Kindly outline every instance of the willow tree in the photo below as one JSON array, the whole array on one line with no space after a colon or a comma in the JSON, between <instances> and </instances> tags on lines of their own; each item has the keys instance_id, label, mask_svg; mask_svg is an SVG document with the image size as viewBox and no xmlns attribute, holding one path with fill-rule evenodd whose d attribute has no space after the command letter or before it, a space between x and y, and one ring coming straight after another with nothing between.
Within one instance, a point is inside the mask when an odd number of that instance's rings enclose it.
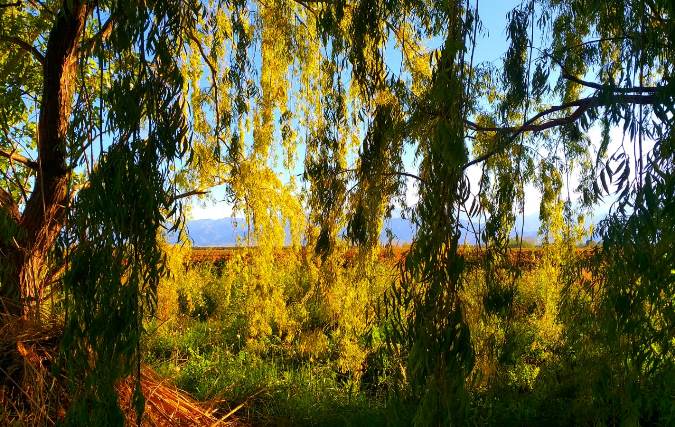
<instances>
[{"instance_id":1,"label":"willow tree","mask_svg":"<svg viewBox=\"0 0 675 427\"><path fill-rule=\"evenodd\" d=\"M180 226L183 198L204 193L213 185L226 184L230 197L252 222L256 240L278 246L283 240L283 223L300 210L292 195L294 184L275 176L272 158L283 152L287 169L291 170L296 146L303 142L308 146L308 171L317 156L326 156L338 176L345 173L347 147L358 145L358 132L347 127L347 115L360 124L381 100L395 101L382 60L380 47L391 30L408 53L419 50L421 36L441 33L443 16L426 5L413 4L401 10L396 4L358 3L305 4L301 2L251 2L117 1L57 0L0 4L0 77L2 81L2 137L0 141L1 296L5 315L40 318L62 305L65 309L64 358L73 382L75 401L68 420L82 423L94 416L121 423L113 388L116 379L140 367L139 344L143 315L153 309L157 280L165 273L160 243L165 225ZM418 76L426 76L425 61L413 56L410 69ZM141 414L142 400L139 392L135 399ZM321 194L317 199L335 209ZM354 84L345 84L351 70ZM425 28L421 34L416 28L419 21Z\"/></svg>"},{"instance_id":2,"label":"willow tree","mask_svg":"<svg viewBox=\"0 0 675 427\"><path fill-rule=\"evenodd\" d=\"M564 208L568 222L572 220L572 200L563 199L563 177L576 168L584 178L580 191L583 202L591 206L608 191L612 175L616 177L624 211L615 221L630 223L638 239L646 213L660 212L646 244L672 262L672 236L666 232L672 203L672 4L665 2L532 1L515 8L506 21L510 43L502 72L472 62L480 28L478 3L376 0L332 1L119 1L51 0L0 4L0 76L3 94L0 143L0 211L1 295L6 315L37 314L47 292L64 290L66 313L65 345L73 373L88 377L73 419L96 409L115 413L112 391L115 379L140 366L138 347L143 315L152 309L157 281L165 269L159 241L166 224L180 225L183 199L223 183L235 208L244 211L262 248L283 245L285 221L303 222L305 209L310 213L307 239L327 261L343 226L351 239L366 248L375 247L382 222L410 178L419 189L420 200L411 210L419 229L394 294L402 319L391 335L408 359L408 383L421 404L415 420L420 424L461 423L467 408L465 381L472 367L472 351L460 299L463 269L457 249L462 216L486 221L481 238L497 258L504 249L515 220L514 203L524 197L523 186L531 176L544 189L543 218ZM606 130L622 124L634 148L608 154L608 135L596 154L583 133L597 122ZM672 296L672 278L659 269L642 299L667 314L659 289ZM308 183L305 207L297 202L296 147L305 146L303 183ZM420 160L419 172L404 171L404 149L412 148ZM472 188L466 172L474 166L483 171L478 188ZM395 66L385 59L389 48L400 52L401 62ZM620 227L607 227L609 241L621 241ZM426 50L425 41L445 40L437 51ZM651 151L641 145L646 136L657 143ZM657 351L673 351L661 338ZM535 41L535 29L552 37ZM645 283L639 273L625 282Z\"/></svg>"},{"instance_id":3,"label":"willow tree","mask_svg":"<svg viewBox=\"0 0 675 427\"><path fill-rule=\"evenodd\" d=\"M422 124L422 137L416 140L422 159L419 178L420 200L414 210L420 228L403 269L402 289L394 291L393 305L411 306L412 314L395 329L394 343L409 347L408 371L421 403L415 420L421 424L461 423L467 401L462 385L471 367L471 349L457 294L462 282L462 257L456 253L460 214L472 225L477 219L480 243L484 243L488 290L502 293L497 299L506 309L510 304L508 290L495 269L505 251L525 194L524 187L529 181L542 189L540 216L545 233L555 221L565 224L563 231L570 235L579 214L608 196L616 200L609 217L601 223L599 235L604 244L595 261L595 272L601 279L599 324L593 331L607 349L595 389L621 410L598 416L598 422L667 420L670 415L663 399L644 399L645 390L661 389L659 397L671 394L675 356L672 345L673 323L672 296L675 291L671 268L673 261L673 45L673 7L667 2L530 1L519 5L507 15L506 29L510 44L501 70L487 64L470 64L476 35L476 15L467 4L461 12L463 27L443 48L430 90L415 102L409 125ZM602 140L595 146L586 134L594 125L602 129ZM472 190L466 171L477 166L482 175ZM611 127L623 129L622 141L610 140ZM577 173L581 178L577 189L568 177ZM464 43L458 50L453 43L460 40Z\"/></svg>"},{"instance_id":4,"label":"willow tree","mask_svg":"<svg viewBox=\"0 0 675 427\"><path fill-rule=\"evenodd\" d=\"M480 29L477 3L449 2L437 4L428 16L404 7L397 10L418 14L417 28L430 30L423 35L430 36L438 24L445 44L429 58L434 72L423 75L402 49L408 80L394 77L383 86L374 81L375 106L364 111L367 126L356 167L344 173L343 153L334 136L340 132L335 127L312 143L307 172L312 185L311 204L322 227L317 243L322 254L328 254L342 214L346 220L348 237L364 245L375 244L390 198L398 194L406 176L416 182L420 198L411 211L419 229L402 269L401 285L393 289L389 306L396 314L389 342L407 354L407 385L420 405L414 420L419 424L464 423L469 399L464 387L472 367L472 351L459 294L463 281L463 261L457 250L462 218L478 223L478 236L486 251L486 275L491 291L502 292L502 306L510 305L508 292L496 268L505 253L528 182L540 187L542 231L551 230L554 223L562 223L566 235L575 228L579 213L592 209L605 197L616 199L611 215L601 224L599 236L604 242L595 267L602 283L599 334L609 350L606 376L598 386L618 390L610 398L634 413L613 413L599 421L668 415L662 403L639 399L643 388L666 387L673 375L672 321L673 203L673 69L673 8L669 2L529 1L518 6L507 16L506 29L510 43L500 70L489 64L473 64L473 54ZM413 147L421 163L416 175L402 171L400 154L406 143ZM370 61L369 76L386 67L381 48ZM398 32L385 25L386 37L373 30L381 46ZM601 129L602 139L594 145L587 134L594 127ZM352 69L352 84L363 82L358 61ZM624 129L622 141L610 140L611 128ZM480 179L472 185L467 172L478 167ZM387 1L371 7L387 15ZM625 384L634 384L627 395L621 394ZM569 176L581 176L578 188ZM332 117L344 117L339 108ZM573 238L564 239L572 250Z\"/></svg>"}]
</instances>

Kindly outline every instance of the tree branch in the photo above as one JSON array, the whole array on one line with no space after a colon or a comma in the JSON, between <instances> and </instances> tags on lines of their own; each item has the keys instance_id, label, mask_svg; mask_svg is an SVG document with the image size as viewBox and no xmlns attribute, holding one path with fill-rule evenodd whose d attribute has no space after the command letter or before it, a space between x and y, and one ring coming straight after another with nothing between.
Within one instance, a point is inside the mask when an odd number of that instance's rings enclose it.
<instances>
[{"instance_id":1,"label":"tree branch","mask_svg":"<svg viewBox=\"0 0 675 427\"><path fill-rule=\"evenodd\" d=\"M559 66L561 70L561 77L565 79L576 83L583 86L610 93L620 93L624 94L631 93L655 93L660 89L657 87L647 87L643 86L631 87L619 87L615 85L605 85L584 80L572 74L568 70L560 60L547 52L545 50L543 53Z\"/></svg>"},{"instance_id":2,"label":"tree branch","mask_svg":"<svg viewBox=\"0 0 675 427\"><path fill-rule=\"evenodd\" d=\"M655 93L660 89L657 87L640 86L632 87L620 87L608 85L603 85L598 83L586 81L570 74L563 68L561 76L565 79L569 80L583 86L595 89L600 91L614 93L621 93L625 94L632 93Z\"/></svg>"},{"instance_id":3,"label":"tree branch","mask_svg":"<svg viewBox=\"0 0 675 427\"><path fill-rule=\"evenodd\" d=\"M55 17L56 13L45 5L43 1L37 0L28 0L36 9L40 8L49 14Z\"/></svg>"},{"instance_id":4,"label":"tree branch","mask_svg":"<svg viewBox=\"0 0 675 427\"><path fill-rule=\"evenodd\" d=\"M48 36L43 71L42 93L37 126L37 156L39 166L31 194L25 203L20 222L25 231L22 237L22 246L36 254L45 253L53 244L63 224L68 196L68 184L71 175L67 165L68 152L67 145L73 96L79 63L78 48L82 35L85 31L87 18L93 6L84 0L70 0L64 3L54 22Z\"/></svg>"},{"instance_id":5,"label":"tree branch","mask_svg":"<svg viewBox=\"0 0 675 427\"><path fill-rule=\"evenodd\" d=\"M8 159L11 161L15 161L24 165L31 169L36 170L38 169L38 164L34 161L27 158L19 154L14 151L8 152L0 150L0 156Z\"/></svg>"},{"instance_id":6,"label":"tree branch","mask_svg":"<svg viewBox=\"0 0 675 427\"><path fill-rule=\"evenodd\" d=\"M482 162L499 153L502 151L521 134L527 132L537 132L572 123L579 119L585 112L592 108L617 104L627 104L646 105L653 104L657 101L656 92L648 95L636 94L621 94L610 97L606 97L594 96L551 107L537 114L525 122L522 126L512 127L493 127L481 126L473 122L467 120L466 123L469 128L476 131L481 132L511 133L511 135L507 138L493 150L480 156L465 164L462 168L462 171L473 165ZM553 119L540 123L536 123L540 119L556 112L566 110L573 107L577 107L570 115Z\"/></svg>"},{"instance_id":7,"label":"tree branch","mask_svg":"<svg viewBox=\"0 0 675 427\"><path fill-rule=\"evenodd\" d=\"M319 17L317 13L314 9L310 7L310 3L320 4L325 2L321 1L315 1L307 0L309 1L297 0L293 0L293 1L301 6L306 10L313 15L315 19L319 20Z\"/></svg>"},{"instance_id":8,"label":"tree branch","mask_svg":"<svg viewBox=\"0 0 675 427\"><path fill-rule=\"evenodd\" d=\"M110 36L112 32L114 21L113 16L110 16L107 21L103 24L97 33L90 38L82 42L79 50L80 56L85 57L90 55L93 51L95 47L97 42L102 43L106 41Z\"/></svg>"},{"instance_id":9,"label":"tree branch","mask_svg":"<svg viewBox=\"0 0 675 427\"><path fill-rule=\"evenodd\" d=\"M0 8L5 8L19 6L21 5L21 1L17 1L13 3L10 3L0 4Z\"/></svg>"},{"instance_id":10,"label":"tree branch","mask_svg":"<svg viewBox=\"0 0 675 427\"><path fill-rule=\"evenodd\" d=\"M199 189L196 189L184 192L171 197L170 202L174 202L181 199L197 195L204 195L210 193L212 188L222 185L227 184L228 180L224 179L214 183L208 187Z\"/></svg>"},{"instance_id":11,"label":"tree branch","mask_svg":"<svg viewBox=\"0 0 675 427\"><path fill-rule=\"evenodd\" d=\"M218 72L215 65L212 62L210 57L206 53L201 43L198 39L192 32L188 32L189 39L193 41L197 46L199 51L202 58L206 63L209 68L211 73L212 81L214 92L215 118L216 122L215 131L216 137L220 140L219 134L220 134L221 117L220 114L218 82Z\"/></svg>"},{"instance_id":12,"label":"tree branch","mask_svg":"<svg viewBox=\"0 0 675 427\"><path fill-rule=\"evenodd\" d=\"M421 177L417 175L403 171L391 171L387 172L381 172L376 175L383 176L398 176L410 178L417 180L421 183L426 185L426 181ZM353 173L358 174L363 172L358 169L340 169L337 173L341 174L344 173ZM301 175L303 174L298 174Z\"/></svg>"},{"instance_id":13,"label":"tree branch","mask_svg":"<svg viewBox=\"0 0 675 427\"><path fill-rule=\"evenodd\" d=\"M14 44L22 49L27 52L33 55L33 56L40 64L44 66L45 58L43 54L35 47L31 44L19 38L20 37L0 35L0 41L8 42L9 43Z\"/></svg>"},{"instance_id":14,"label":"tree branch","mask_svg":"<svg viewBox=\"0 0 675 427\"><path fill-rule=\"evenodd\" d=\"M171 198L171 202L177 201L177 200L189 197L196 195L202 195L207 194L211 191L209 190L204 190L196 189L198 190L193 190L182 193L176 195Z\"/></svg>"}]
</instances>

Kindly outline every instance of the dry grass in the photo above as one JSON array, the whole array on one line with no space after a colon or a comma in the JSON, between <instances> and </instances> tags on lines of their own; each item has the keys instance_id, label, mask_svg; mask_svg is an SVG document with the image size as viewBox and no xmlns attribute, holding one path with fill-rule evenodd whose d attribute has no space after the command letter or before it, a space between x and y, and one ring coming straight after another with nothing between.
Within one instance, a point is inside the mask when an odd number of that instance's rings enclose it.
<instances>
[{"instance_id":1,"label":"dry grass","mask_svg":"<svg viewBox=\"0 0 675 427\"><path fill-rule=\"evenodd\" d=\"M49 426L58 424L64 417L69 403L66 378L54 375L52 368L58 351L58 344L62 331L58 322L34 321L18 318L3 317L0 321L0 403L0 425ZM198 402L185 392L179 390L146 366L141 369L141 385L146 403L142 426L237 426L245 424L233 417L238 408L227 413L219 413L215 402ZM120 405L130 426L136 425L136 415L133 409L132 401L135 379L128 378L119 382L117 389Z\"/></svg>"},{"instance_id":2,"label":"dry grass","mask_svg":"<svg viewBox=\"0 0 675 427\"><path fill-rule=\"evenodd\" d=\"M222 416L217 415L217 408L213 404L198 402L186 393L171 385L145 365L141 370L141 386L146 402L143 425L160 427L171 426L239 426L244 424L233 418L232 411ZM120 404L127 418L127 425L135 425L135 415L132 404L132 399L134 388L134 378L128 378L116 387L120 398Z\"/></svg>"},{"instance_id":3,"label":"dry grass","mask_svg":"<svg viewBox=\"0 0 675 427\"><path fill-rule=\"evenodd\" d=\"M52 372L52 367L62 329L53 321L36 321L29 319L3 316L0 322L0 379L0 424L37 425L54 425L65 413L64 405L68 397L64 387L65 378L55 376Z\"/></svg>"}]
</instances>

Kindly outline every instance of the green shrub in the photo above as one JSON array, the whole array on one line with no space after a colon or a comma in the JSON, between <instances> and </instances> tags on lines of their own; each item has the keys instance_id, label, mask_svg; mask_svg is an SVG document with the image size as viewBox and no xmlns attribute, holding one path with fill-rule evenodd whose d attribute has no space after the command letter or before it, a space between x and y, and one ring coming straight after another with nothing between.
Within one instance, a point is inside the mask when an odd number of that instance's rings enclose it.
<instances>
[{"instance_id":1,"label":"green shrub","mask_svg":"<svg viewBox=\"0 0 675 427\"><path fill-rule=\"evenodd\" d=\"M223 400L225 411L243 402L247 403L238 415L262 425L410 425L417 403L407 390L405 348L386 345L390 322L398 321L393 313L380 310L384 291L397 282L397 272L393 259L375 259L369 264L317 261L301 252L286 253L271 259L248 259L243 251L219 268L201 264L180 270L160 286L159 313L171 314L148 324L146 360L184 389L199 398ZM662 370L661 378L639 386L643 406L622 408L622 403L637 391L621 383L620 362L614 358L600 321L607 316L606 307L587 280L597 280L583 266L581 260L558 243L541 249L538 265L517 272L507 265L495 271L491 279L500 278L487 287L485 272L480 265L465 272L461 298L476 360L467 385L471 398L469 411L472 422L483 425L589 425L632 418L634 410L643 421L671 411L673 371Z\"/></svg>"}]
</instances>

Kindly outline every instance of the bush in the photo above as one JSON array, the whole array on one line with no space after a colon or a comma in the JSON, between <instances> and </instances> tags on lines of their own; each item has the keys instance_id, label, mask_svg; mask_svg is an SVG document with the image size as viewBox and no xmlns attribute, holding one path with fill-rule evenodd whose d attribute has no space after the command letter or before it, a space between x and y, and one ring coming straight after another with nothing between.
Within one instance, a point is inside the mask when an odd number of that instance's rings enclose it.
<instances>
[{"instance_id":1,"label":"bush","mask_svg":"<svg viewBox=\"0 0 675 427\"><path fill-rule=\"evenodd\" d=\"M247 402L239 415L262 425L410 425L417 401L408 393L406 380L407 364L405 348L386 345L390 322L398 321L391 313L379 309L384 293L397 281L396 259L372 257L370 262L320 262L302 251L288 251L272 257L259 257L242 250L223 266L197 265L185 269L183 263L160 288L159 314L169 314L148 324L147 360L185 389L201 399L220 399L228 408ZM481 263L464 272L461 296L475 359L467 387L471 395L470 414L475 424L502 425L587 425L632 418L634 413L620 412L632 389L621 382L620 362L613 354L600 323L608 314L606 305L588 281L597 282L597 272L590 272L575 251L568 252L558 243L538 250L539 263L519 272L507 265L493 271L489 287ZM663 370L659 380L639 385L643 407L632 407L640 420L658 419L670 410L668 405L674 371Z\"/></svg>"}]
</instances>

